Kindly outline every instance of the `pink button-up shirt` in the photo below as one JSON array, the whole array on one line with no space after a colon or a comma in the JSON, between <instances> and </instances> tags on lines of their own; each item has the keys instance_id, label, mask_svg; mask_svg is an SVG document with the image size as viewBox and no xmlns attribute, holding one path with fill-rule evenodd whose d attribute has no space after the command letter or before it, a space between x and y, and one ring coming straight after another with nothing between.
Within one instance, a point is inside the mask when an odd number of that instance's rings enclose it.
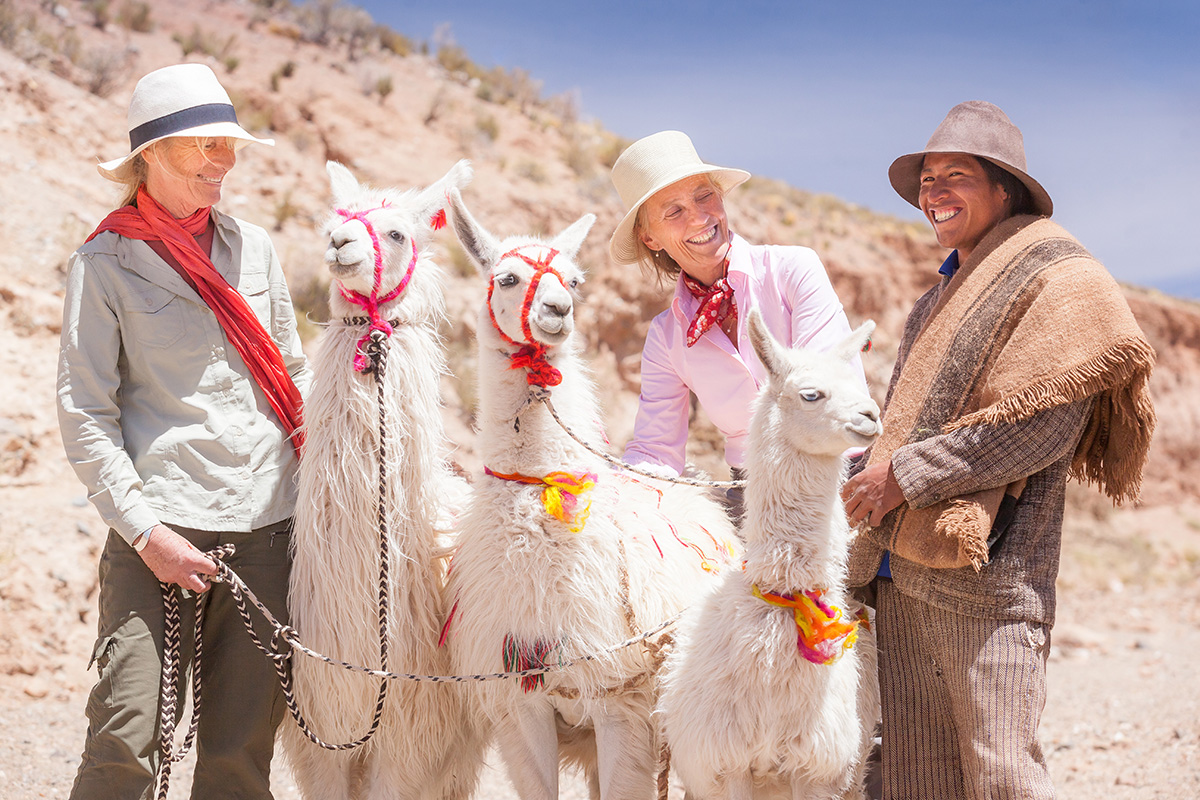
<instances>
[{"instance_id":1,"label":"pink button-up shirt","mask_svg":"<svg viewBox=\"0 0 1200 800\"><path fill-rule=\"evenodd\" d=\"M807 247L752 245L734 235L727 278L734 289L738 310L738 347L715 325L691 348L686 346L686 333L699 303L679 280L670 308L657 315L650 325L642 355L640 403L633 436L625 451L625 461L632 464L659 464L681 473L684 467L689 415L689 391L694 392L706 414L726 438L726 461L733 467L743 467L752 404L767 375L750 342L747 319L750 307L758 307L770 332L781 342L829 350L851 331L841 304L816 253Z\"/></svg>"}]
</instances>

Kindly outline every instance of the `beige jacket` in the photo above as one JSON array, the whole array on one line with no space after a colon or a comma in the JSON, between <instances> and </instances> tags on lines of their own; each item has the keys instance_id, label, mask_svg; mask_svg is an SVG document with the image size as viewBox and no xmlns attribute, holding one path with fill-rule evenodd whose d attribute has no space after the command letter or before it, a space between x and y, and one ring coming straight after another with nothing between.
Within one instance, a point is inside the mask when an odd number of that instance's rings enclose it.
<instances>
[{"instance_id":1,"label":"beige jacket","mask_svg":"<svg viewBox=\"0 0 1200 800\"><path fill-rule=\"evenodd\" d=\"M296 456L268 402L204 301L145 243L108 232L83 245L69 260L57 387L60 427L67 455L103 520L128 541L159 522L212 531L244 532L291 517L296 499ZM216 226L212 257L216 270L238 289L279 347L285 364L302 395L307 394L310 375L301 347L285 276L265 230L214 211Z\"/></svg>"}]
</instances>

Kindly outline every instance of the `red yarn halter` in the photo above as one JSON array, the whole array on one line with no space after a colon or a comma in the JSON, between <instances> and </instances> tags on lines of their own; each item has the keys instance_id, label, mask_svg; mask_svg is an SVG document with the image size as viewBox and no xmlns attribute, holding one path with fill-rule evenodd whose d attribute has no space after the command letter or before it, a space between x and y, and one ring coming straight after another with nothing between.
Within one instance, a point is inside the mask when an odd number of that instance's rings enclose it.
<instances>
[{"instance_id":1,"label":"red yarn halter","mask_svg":"<svg viewBox=\"0 0 1200 800\"><path fill-rule=\"evenodd\" d=\"M370 321L368 330L357 342L354 360L354 368L360 372L367 372L371 364L365 349L372 332L378 330L389 338L394 328L379 312L379 306L395 299L405 290L411 279L418 259L418 253L415 240L410 240L412 245L412 256L402 279L396 287L383 296L379 296L384 268L383 259L378 236L367 215L373 211L389 206L386 200L378 207L364 211L352 212L346 209L334 210L347 221L357 220L364 225L372 242L374 252L375 266L373 287L369 297L345 288L341 281L337 281L338 290L346 300L362 308L367 314Z\"/></svg>"},{"instance_id":2,"label":"red yarn halter","mask_svg":"<svg viewBox=\"0 0 1200 800\"><path fill-rule=\"evenodd\" d=\"M492 305L492 296L495 283L489 284L487 302L489 314L494 327L504 341L519 348L510 357L510 369L527 369L526 379L529 385L545 386L558 386L562 380L561 372L546 360L547 346L534 340L530 326L529 315L540 280L548 273L558 278L565 286L566 282L560 273L550 265L559 252L545 245L531 244L519 246L504 254L499 261L512 257L520 258L534 269L522 305L520 321L526 342L517 342L504 333L497 321ZM540 258L535 260L520 251L531 247L541 248L545 251Z\"/></svg>"}]
</instances>

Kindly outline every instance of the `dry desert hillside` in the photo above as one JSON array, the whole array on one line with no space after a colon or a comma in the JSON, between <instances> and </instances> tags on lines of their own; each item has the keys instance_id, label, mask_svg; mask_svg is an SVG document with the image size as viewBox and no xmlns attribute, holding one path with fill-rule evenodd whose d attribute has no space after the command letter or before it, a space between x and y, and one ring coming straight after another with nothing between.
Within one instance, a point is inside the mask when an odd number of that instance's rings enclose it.
<instances>
[{"instance_id":1,"label":"dry desert hillside","mask_svg":"<svg viewBox=\"0 0 1200 800\"><path fill-rule=\"evenodd\" d=\"M434 181L460 157L472 159L476 178L463 194L480 221L498 234L557 231L589 211L600 218L580 258L590 273L579 321L605 401L611 440L619 447L629 435L637 399L640 346L648 321L666 303L663 289L634 270L608 264L605 244L622 211L607 170L625 142L582 114L568 98L542 98L535 79L519 70L482 69L457 47L431 48L373 23L365 13L342 3L130 1L0 0L0 410L0 727L0 795L14 798L64 796L82 739L85 663L95 622L95 560L105 532L63 456L52 401L66 259L110 209L114 196L93 165L126 150L125 109L135 80L151 69L188 59L210 63L233 97L244 125L276 140L276 147L246 149L226 185L224 209L272 230L312 347L326 313L320 227L328 210L324 161L339 160L372 184L411 187ZM1200 797L1200 698L1194 686L1194 665L1200 654L1200 402L1200 305L1127 286L1129 302L1160 356L1152 385L1160 420L1140 509L1118 511L1086 488L1075 489L1065 535L1060 600L1044 740L1063 797ZM750 241L809 245L819 252L853 323L871 317L880 324L866 370L877 394L886 386L900 326L913 300L930 285L942 254L927 228L758 176L729 197L731 225ZM471 471L480 466L473 450L473 326L482 288L447 230L437 246L452 278L447 336L453 375L444 382L445 413L458 460ZM691 457L709 471L721 471L715 430L699 420Z\"/></svg>"}]
</instances>

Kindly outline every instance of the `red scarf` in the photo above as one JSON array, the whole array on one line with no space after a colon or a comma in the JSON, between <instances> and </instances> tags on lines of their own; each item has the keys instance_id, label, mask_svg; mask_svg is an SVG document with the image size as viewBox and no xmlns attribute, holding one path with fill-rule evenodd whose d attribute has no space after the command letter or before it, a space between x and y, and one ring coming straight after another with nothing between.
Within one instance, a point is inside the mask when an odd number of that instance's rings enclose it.
<instances>
[{"instance_id":1,"label":"red scarf","mask_svg":"<svg viewBox=\"0 0 1200 800\"><path fill-rule=\"evenodd\" d=\"M216 316L225 334L244 361L299 453L303 445L303 435L299 428L302 416L302 399L284 364L278 347L265 330L241 294L220 275L194 238L206 230L210 216L210 208L204 208L184 219L177 220L147 193L144 186L139 188L136 203L112 211L89 237L88 241L103 232L112 231L128 238L151 242L163 242L172 258L166 260L186 282L196 290Z\"/></svg>"},{"instance_id":2,"label":"red scarf","mask_svg":"<svg viewBox=\"0 0 1200 800\"><path fill-rule=\"evenodd\" d=\"M699 300L699 305L687 332L687 347L693 347L708 329L715 325L723 326L727 319L731 318L736 322L738 314L734 291L727 278L728 260L723 264L723 275L710 286L706 286L685 273L681 273L685 285L693 296Z\"/></svg>"}]
</instances>

